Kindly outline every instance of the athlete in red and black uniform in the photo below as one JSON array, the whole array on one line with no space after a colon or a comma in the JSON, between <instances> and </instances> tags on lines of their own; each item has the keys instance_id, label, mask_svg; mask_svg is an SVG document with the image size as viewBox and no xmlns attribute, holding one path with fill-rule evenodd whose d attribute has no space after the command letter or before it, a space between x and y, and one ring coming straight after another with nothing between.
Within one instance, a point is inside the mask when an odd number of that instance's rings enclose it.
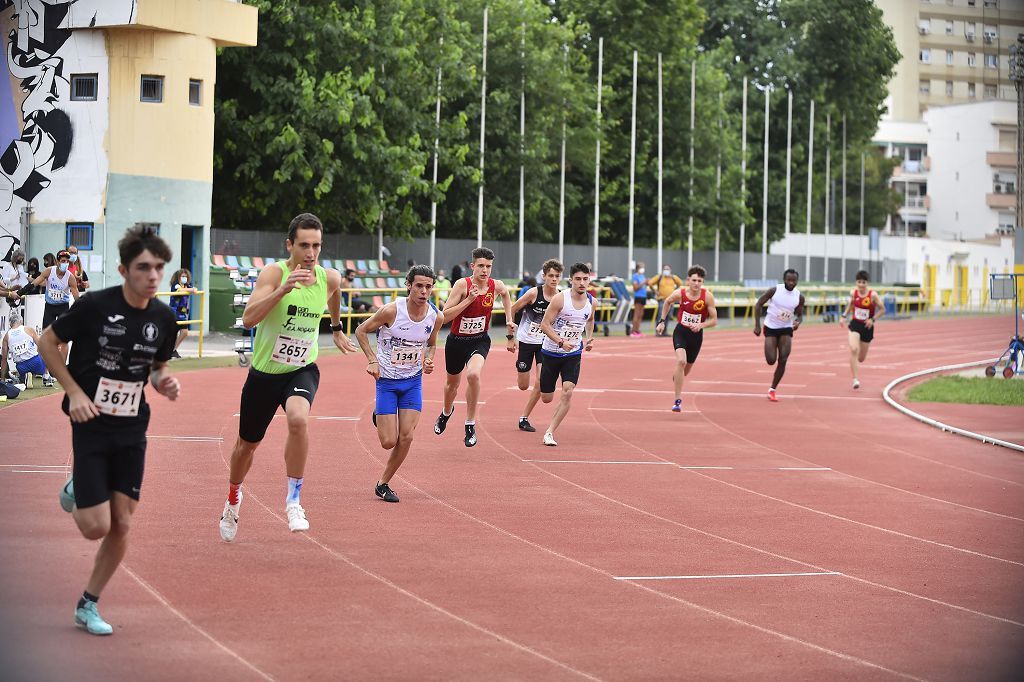
<instances>
[{"instance_id":1,"label":"athlete in red and black uniform","mask_svg":"<svg viewBox=\"0 0 1024 682\"><path fill-rule=\"evenodd\" d=\"M884 307L877 293L868 288L869 272L861 270L856 275L856 287L851 293L851 299L840 319L840 325L845 327L847 318L852 316L848 329L848 337L850 357L850 365L853 378L853 388L857 390L860 386L858 375L859 364L865 361L873 337L875 321L884 314Z\"/></svg>"},{"instance_id":2,"label":"athlete in red and black uniform","mask_svg":"<svg viewBox=\"0 0 1024 682\"><path fill-rule=\"evenodd\" d=\"M465 428L465 445L470 448L476 445L475 419L480 387L480 376L491 342L488 334L496 296L501 296L505 312L512 309L511 297L504 283L490 277L495 253L489 249L481 247L473 250L473 276L455 281L445 305L446 311L456 307L468 297L474 299L464 310L453 318L451 330L445 345L446 379L443 410L435 422L434 431L439 435L443 433L452 414L462 375L465 371L468 386L466 391L467 417ZM510 315L506 315L507 337L507 351L515 352L514 334L516 326Z\"/></svg>"},{"instance_id":3,"label":"athlete in red and black uniform","mask_svg":"<svg viewBox=\"0 0 1024 682\"><path fill-rule=\"evenodd\" d=\"M705 269L698 264L689 269L686 284L669 295L662 310L671 310L672 304L679 303L677 318L678 322L673 333L673 341L676 357L676 364L673 376L675 395L672 411L681 413L681 396L684 377L688 375L701 349L703 338L703 329L717 325L717 313L713 294L702 286L706 275ZM661 336L667 322L667 318L662 318L658 324L656 333Z\"/></svg>"}]
</instances>

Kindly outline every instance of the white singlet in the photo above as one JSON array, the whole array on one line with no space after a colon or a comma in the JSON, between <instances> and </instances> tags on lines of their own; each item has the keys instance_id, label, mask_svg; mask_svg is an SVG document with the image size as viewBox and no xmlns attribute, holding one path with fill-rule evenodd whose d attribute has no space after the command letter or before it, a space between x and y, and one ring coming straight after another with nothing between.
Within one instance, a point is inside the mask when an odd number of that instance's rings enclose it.
<instances>
[{"instance_id":1,"label":"white singlet","mask_svg":"<svg viewBox=\"0 0 1024 682\"><path fill-rule=\"evenodd\" d=\"M587 323L592 315L592 297L588 292L583 308L579 309L575 308L572 299L571 290L563 292L564 299L563 308L556 317L553 325L555 333L560 337L574 343L569 350L563 349L545 335L542 346L542 351L548 355L564 356L577 355L581 354L583 349Z\"/></svg>"},{"instance_id":2,"label":"white singlet","mask_svg":"<svg viewBox=\"0 0 1024 682\"><path fill-rule=\"evenodd\" d=\"M424 350L437 320L438 311L432 302L428 302L427 313L421 321L413 321L409 315L407 297L397 297L396 302L396 318L393 324L379 328L377 334L376 357L379 365L381 378L392 379L405 379L414 377L422 372Z\"/></svg>"},{"instance_id":3,"label":"white singlet","mask_svg":"<svg viewBox=\"0 0 1024 682\"><path fill-rule=\"evenodd\" d=\"M795 286L792 291L788 291L783 285L778 285L768 304L767 314L764 325L769 328L775 329L792 328L795 310L800 300L800 292Z\"/></svg>"},{"instance_id":4,"label":"white singlet","mask_svg":"<svg viewBox=\"0 0 1024 682\"><path fill-rule=\"evenodd\" d=\"M17 328L12 328L6 334L9 353L15 363L20 363L25 362L38 355L38 350L35 342L32 338L25 330L24 325Z\"/></svg>"}]
</instances>

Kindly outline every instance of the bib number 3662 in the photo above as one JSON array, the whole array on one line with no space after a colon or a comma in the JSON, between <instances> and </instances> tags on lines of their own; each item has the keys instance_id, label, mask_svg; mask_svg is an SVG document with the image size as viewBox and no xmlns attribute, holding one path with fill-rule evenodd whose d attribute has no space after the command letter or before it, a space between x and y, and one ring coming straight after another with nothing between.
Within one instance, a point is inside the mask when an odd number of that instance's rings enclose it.
<instances>
[{"instance_id":1,"label":"bib number 3662","mask_svg":"<svg viewBox=\"0 0 1024 682\"><path fill-rule=\"evenodd\" d=\"M128 382L112 380L101 376L97 389L94 401L101 414L120 417L133 417L138 415L144 382Z\"/></svg>"},{"instance_id":2,"label":"bib number 3662","mask_svg":"<svg viewBox=\"0 0 1024 682\"><path fill-rule=\"evenodd\" d=\"M275 361L286 364L303 366L307 364L310 351L312 347L313 341L305 339L296 338L284 335L279 335L275 341L271 358Z\"/></svg>"}]
</instances>

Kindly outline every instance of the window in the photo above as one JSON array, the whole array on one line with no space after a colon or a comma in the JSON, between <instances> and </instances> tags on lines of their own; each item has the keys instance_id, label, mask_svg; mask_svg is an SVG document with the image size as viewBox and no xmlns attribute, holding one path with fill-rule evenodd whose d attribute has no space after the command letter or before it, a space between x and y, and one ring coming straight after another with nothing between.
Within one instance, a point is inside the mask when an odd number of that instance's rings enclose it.
<instances>
[{"instance_id":1,"label":"window","mask_svg":"<svg viewBox=\"0 0 1024 682\"><path fill-rule=\"evenodd\" d=\"M945 86L945 92L947 97L953 97L953 81L946 81Z\"/></svg>"},{"instance_id":2,"label":"window","mask_svg":"<svg viewBox=\"0 0 1024 682\"><path fill-rule=\"evenodd\" d=\"M920 49L920 63L930 63L930 49Z\"/></svg>"},{"instance_id":3,"label":"window","mask_svg":"<svg viewBox=\"0 0 1024 682\"><path fill-rule=\"evenodd\" d=\"M968 96L971 100L976 98L976 83L968 83Z\"/></svg>"},{"instance_id":4,"label":"window","mask_svg":"<svg viewBox=\"0 0 1024 682\"><path fill-rule=\"evenodd\" d=\"M998 0L984 0L984 7L987 8L997 8L998 6Z\"/></svg>"},{"instance_id":5,"label":"window","mask_svg":"<svg viewBox=\"0 0 1024 682\"><path fill-rule=\"evenodd\" d=\"M189 79L189 105L201 106L202 102L202 80L196 79Z\"/></svg>"},{"instance_id":6,"label":"window","mask_svg":"<svg viewBox=\"0 0 1024 682\"><path fill-rule=\"evenodd\" d=\"M81 250L91 250L93 247L93 241L94 223L76 223L68 222L66 225L66 244L69 246L75 246Z\"/></svg>"},{"instance_id":7,"label":"window","mask_svg":"<svg viewBox=\"0 0 1024 682\"><path fill-rule=\"evenodd\" d=\"M985 67L998 69L998 55L994 54L985 54Z\"/></svg>"},{"instance_id":8,"label":"window","mask_svg":"<svg viewBox=\"0 0 1024 682\"><path fill-rule=\"evenodd\" d=\"M930 30L930 19L919 19L919 33L922 35L927 35Z\"/></svg>"},{"instance_id":9,"label":"window","mask_svg":"<svg viewBox=\"0 0 1024 682\"><path fill-rule=\"evenodd\" d=\"M147 227L153 230L156 235L160 235L160 223L155 223L139 222L134 224L134 227Z\"/></svg>"},{"instance_id":10,"label":"window","mask_svg":"<svg viewBox=\"0 0 1024 682\"><path fill-rule=\"evenodd\" d=\"M984 87L984 99L995 99L997 94L996 85L990 84L986 84Z\"/></svg>"},{"instance_id":11,"label":"window","mask_svg":"<svg viewBox=\"0 0 1024 682\"><path fill-rule=\"evenodd\" d=\"M970 67L976 67L977 63L976 54L977 53L971 52L967 54L967 65Z\"/></svg>"},{"instance_id":12,"label":"window","mask_svg":"<svg viewBox=\"0 0 1024 682\"><path fill-rule=\"evenodd\" d=\"M946 35L953 35L954 31L954 22L948 19L945 23L945 31Z\"/></svg>"},{"instance_id":13,"label":"window","mask_svg":"<svg viewBox=\"0 0 1024 682\"><path fill-rule=\"evenodd\" d=\"M999 130L999 151L1016 151L1017 138L1017 134L1015 130L1007 130Z\"/></svg>"},{"instance_id":14,"label":"window","mask_svg":"<svg viewBox=\"0 0 1024 682\"><path fill-rule=\"evenodd\" d=\"M97 74L72 74L70 80L72 101L95 101L97 98L98 84L98 78Z\"/></svg>"},{"instance_id":15,"label":"window","mask_svg":"<svg viewBox=\"0 0 1024 682\"><path fill-rule=\"evenodd\" d=\"M924 94L930 94L930 81L926 80L919 81L919 93Z\"/></svg>"},{"instance_id":16,"label":"window","mask_svg":"<svg viewBox=\"0 0 1024 682\"><path fill-rule=\"evenodd\" d=\"M996 40L998 34L995 26L984 25L984 43L991 43Z\"/></svg>"},{"instance_id":17,"label":"window","mask_svg":"<svg viewBox=\"0 0 1024 682\"><path fill-rule=\"evenodd\" d=\"M954 62L954 52L946 50L946 66L952 66Z\"/></svg>"},{"instance_id":18,"label":"window","mask_svg":"<svg viewBox=\"0 0 1024 682\"><path fill-rule=\"evenodd\" d=\"M1011 212L1000 212L998 215L998 225L997 232L1000 234L1011 234L1014 232L1015 224L1015 214Z\"/></svg>"},{"instance_id":19,"label":"window","mask_svg":"<svg viewBox=\"0 0 1024 682\"><path fill-rule=\"evenodd\" d=\"M976 22L966 22L965 25L965 37L968 42L973 42L975 38L976 32Z\"/></svg>"},{"instance_id":20,"label":"window","mask_svg":"<svg viewBox=\"0 0 1024 682\"><path fill-rule=\"evenodd\" d=\"M141 78L141 92L140 101L145 102L158 103L163 101L163 76L143 75Z\"/></svg>"},{"instance_id":21,"label":"window","mask_svg":"<svg viewBox=\"0 0 1024 682\"><path fill-rule=\"evenodd\" d=\"M970 7L974 7L976 3L976 0L967 0L967 5Z\"/></svg>"}]
</instances>

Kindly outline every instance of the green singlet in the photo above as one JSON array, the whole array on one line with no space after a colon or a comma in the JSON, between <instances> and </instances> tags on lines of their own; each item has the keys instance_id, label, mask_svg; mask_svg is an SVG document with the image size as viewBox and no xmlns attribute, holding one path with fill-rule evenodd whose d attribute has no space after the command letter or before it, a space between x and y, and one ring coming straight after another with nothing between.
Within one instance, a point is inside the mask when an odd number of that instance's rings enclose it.
<instances>
[{"instance_id":1,"label":"green singlet","mask_svg":"<svg viewBox=\"0 0 1024 682\"><path fill-rule=\"evenodd\" d=\"M288 293L257 326L253 349L252 367L261 372L271 374L282 374L295 371L314 362L318 354L318 339L320 322L327 303L327 281L325 268L316 265L316 283L312 285L303 284ZM281 282L286 282L290 272L286 261L278 261L282 271Z\"/></svg>"}]
</instances>

